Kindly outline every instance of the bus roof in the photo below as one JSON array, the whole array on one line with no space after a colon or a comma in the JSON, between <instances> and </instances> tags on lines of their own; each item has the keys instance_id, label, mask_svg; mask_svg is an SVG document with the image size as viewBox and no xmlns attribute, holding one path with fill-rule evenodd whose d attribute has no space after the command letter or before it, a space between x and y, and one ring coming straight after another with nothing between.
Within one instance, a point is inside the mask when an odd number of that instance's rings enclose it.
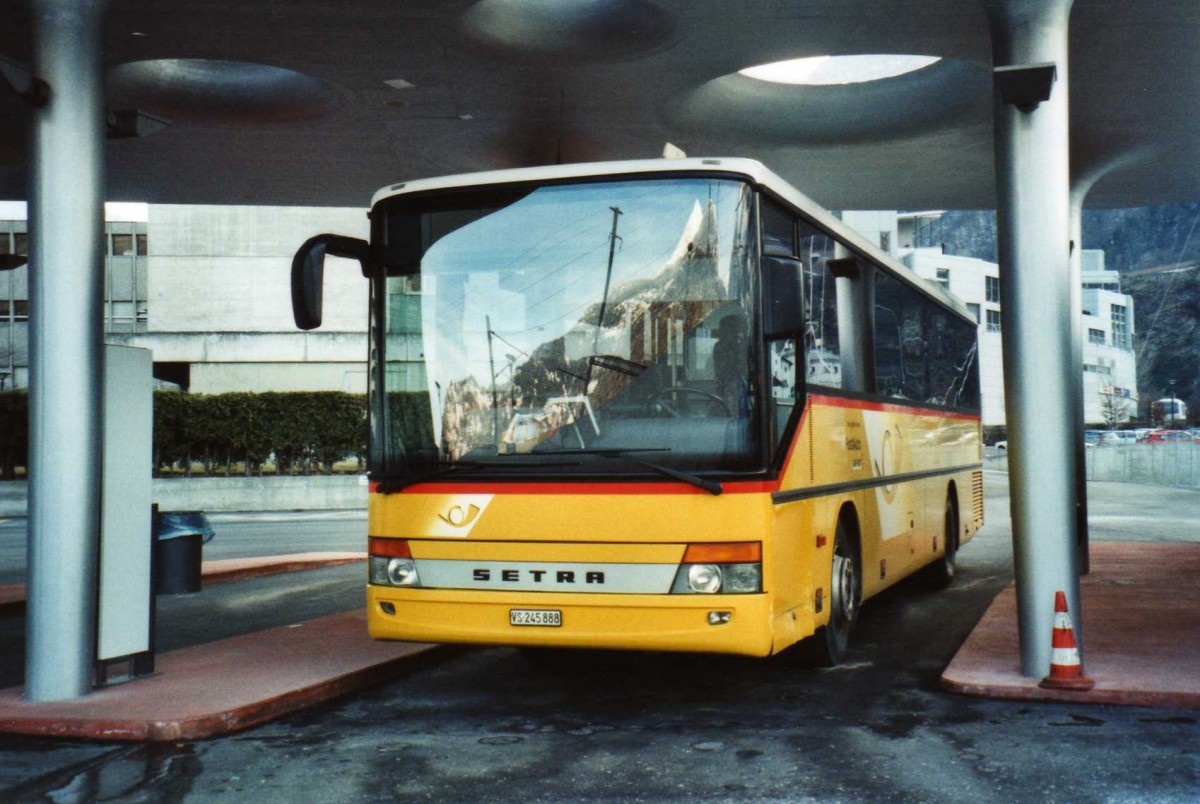
<instances>
[{"instance_id":1,"label":"bus roof","mask_svg":"<svg viewBox=\"0 0 1200 804\"><path fill-rule=\"evenodd\" d=\"M372 207L385 200L414 193L470 187L606 177L635 176L641 174L687 173L693 175L704 172L741 175L797 208L806 216L857 252L884 267L911 286L968 319L974 320L974 316L961 300L945 291L942 287L919 276L756 160L745 158L710 158L651 159L540 166L462 174L415 180L389 185L376 192L372 199Z\"/></svg>"}]
</instances>

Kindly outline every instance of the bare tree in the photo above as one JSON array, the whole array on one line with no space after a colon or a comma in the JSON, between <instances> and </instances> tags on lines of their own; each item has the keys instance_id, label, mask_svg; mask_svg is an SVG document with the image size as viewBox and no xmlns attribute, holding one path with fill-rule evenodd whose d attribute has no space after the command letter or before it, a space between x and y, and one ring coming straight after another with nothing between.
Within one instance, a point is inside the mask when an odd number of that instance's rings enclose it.
<instances>
[{"instance_id":1,"label":"bare tree","mask_svg":"<svg viewBox=\"0 0 1200 804\"><path fill-rule=\"evenodd\" d=\"M1129 419L1127 400L1123 395L1112 393L1101 392L1101 415L1107 429L1113 429L1120 423Z\"/></svg>"}]
</instances>

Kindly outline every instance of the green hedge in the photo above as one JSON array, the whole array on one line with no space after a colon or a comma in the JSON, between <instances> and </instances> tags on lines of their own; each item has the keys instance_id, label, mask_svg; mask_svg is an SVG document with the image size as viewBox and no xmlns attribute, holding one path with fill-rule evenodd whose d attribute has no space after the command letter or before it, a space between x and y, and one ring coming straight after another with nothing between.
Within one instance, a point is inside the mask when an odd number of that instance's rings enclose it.
<instances>
[{"instance_id":1,"label":"green hedge","mask_svg":"<svg viewBox=\"0 0 1200 804\"><path fill-rule=\"evenodd\" d=\"M353 460L359 469L365 461L367 432L365 396L335 392L281 393L235 393L211 395L156 392L154 398L153 459L155 475L191 475L198 471L209 475L260 474L272 460L276 474L332 473L335 464ZM17 477L17 468L27 466L28 444L28 404L25 392L0 393L0 479Z\"/></svg>"},{"instance_id":2,"label":"green hedge","mask_svg":"<svg viewBox=\"0 0 1200 804\"><path fill-rule=\"evenodd\" d=\"M335 464L353 459L360 469L366 457L366 396L336 392L276 393L235 393L208 395L159 392L155 394L154 457L155 473L191 475L198 466L209 475L261 474L265 463L272 460L276 474L331 473Z\"/></svg>"}]
</instances>

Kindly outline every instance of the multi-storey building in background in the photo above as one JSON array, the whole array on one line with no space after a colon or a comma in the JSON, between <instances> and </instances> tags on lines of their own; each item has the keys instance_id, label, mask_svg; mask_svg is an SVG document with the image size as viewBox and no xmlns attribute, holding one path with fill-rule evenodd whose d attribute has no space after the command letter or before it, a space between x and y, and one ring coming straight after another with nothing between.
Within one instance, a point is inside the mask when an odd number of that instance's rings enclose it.
<instances>
[{"instance_id":1,"label":"multi-storey building in background","mask_svg":"<svg viewBox=\"0 0 1200 804\"><path fill-rule=\"evenodd\" d=\"M328 231L365 238L369 227L364 209L111 204L107 209L104 329L107 342L151 349L157 379L193 392L332 390L365 392L367 286L356 263L330 258L326 274L323 327L306 333L295 329L290 306L290 266L297 247L313 234ZM846 212L845 221L898 257L919 275L946 287L975 311L979 326L979 353L984 425L1001 425L1005 422L1001 335L1000 270L993 262L947 254L921 240L942 213ZM1136 365L1132 344L1134 314L1132 298L1120 292L1119 273L1105 270L1102 251L1083 251L1083 337L1085 422L1097 424L1110 420L1125 421L1137 414ZM24 267L0 273L0 389L26 388L28 381L28 272ZM0 201L0 255L26 254L25 205ZM423 389L425 381L421 345L416 338L404 348L412 355L411 366L394 365L390 370L406 370L407 386ZM420 291L415 287L407 297L389 301L389 315L420 316Z\"/></svg>"},{"instance_id":2,"label":"multi-storey building in background","mask_svg":"<svg viewBox=\"0 0 1200 804\"><path fill-rule=\"evenodd\" d=\"M926 244L921 235L941 216L941 212L896 213L892 212L848 212L843 215L846 222L887 249L921 277L940 284L963 300L975 314L979 325L979 352L983 424L992 426L1005 424L1002 336L1003 318L1000 300L1000 269L996 263L943 253L940 245ZM1134 318L1133 298L1120 292L1119 272L1105 270L1103 250L1082 251L1082 337L1084 421L1094 425L1129 421L1137 415L1136 361L1133 346Z\"/></svg>"},{"instance_id":3,"label":"multi-storey building in background","mask_svg":"<svg viewBox=\"0 0 1200 804\"><path fill-rule=\"evenodd\" d=\"M328 390L365 392L367 285L356 262L330 259L324 295L324 327L314 332L298 332L292 319L289 282L292 255L309 236L326 230L366 238L368 223L364 209L109 204L107 208L104 313L105 341L151 349L157 379L194 392ZM24 389L28 384L28 268L0 272L0 378L5 389ZM24 204L0 203L0 255L26 254L27 238Z\"/></svg>"}]
</instances>

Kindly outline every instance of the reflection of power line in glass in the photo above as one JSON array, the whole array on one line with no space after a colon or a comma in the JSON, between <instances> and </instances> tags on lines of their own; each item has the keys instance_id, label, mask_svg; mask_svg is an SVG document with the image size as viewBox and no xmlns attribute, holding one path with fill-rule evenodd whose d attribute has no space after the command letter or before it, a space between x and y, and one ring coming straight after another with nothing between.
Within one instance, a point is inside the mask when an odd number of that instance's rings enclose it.
<instances>
[{"instance_id":1,"label":"reflection of power line in glass","mask_svg":"<svg viewBox=\"0 0 1200 804\"><path fill-rule=\"evenodd\" d=\"M609 207L613 214L611 231L609 239L609 248L604 287L599 308L593 342L593 351L595 353L606 310L617 241L621 238L617 234L619 218L623 213L618 206Z\"/></svg>"},{"instance_id":2,"label":"reflection of power line in glass","mask_svg":"<svg viewBox=\"0 0 1200 804\"><path fill-rule=\"evenodd\" d=\"M594 223L581 229L574 229L578 224L594 219L594 206L589 212L566 223L554 227L552 233L541 237L519 253L505 262L496 272L498 281L502 282L506 279L527 270L548 254L555 254L558 246L575 241L581 241L589 232L601 230L604 224ZM607 237L582 253L552 268L535 272L531 282L512 290L517 293L524 293L588 255L607 245ZM657 188L632 195L623 201L627 209L638 202L667 197L680 191L677 187ZM457 305L464 301L465 297L461 295L449 302ZM615 191L628 190L628 185L617 185ZM500 209L497 214L506 214L508 209ZM521 201L511 209L521 209ZM545 192L554 192L553 188L546 188ZM623 192L616 193L623 197ZM544 192L540 190L533 195Z\"/></svg>"},{"instance_id":3,"label":"reflection of power line in glass","mask_svg":"<svg viewBox=\"0 0 1200 804\"><path fill-rule=\"evenodd\" d=\"M664 266L680 242L661 244L675 229L675 217L694 205L698 209L705 185L710 199L722 200L725 188L722 183L687 181L670 187L632 194L629 185L587 188L594 201L611 200L620 204L609 204L608 235L602 242L594 242L589 234L599 228L596 219L597 205L586 199L592 210L592 225L582 224L580 217L569 220L567 232L556 226L553 235L547 235L545 226L523 228L518 224L530 213L514 207L497 211L487 226L460 239L440 256L437 265L450 275L463 261L459 253L464 250L470 262L479 263L480 250L508 244L518 256L508 259L502 253L494 255L503 267L498 271L488 270L491 279L482 297L464 281L439 287L451 295L438 294L437 307L486 309L508 338L522 342L522 347L507 338L504 342L526 355L541 347L529 341L528 333L544 333L549 339L559 336L560 321L570 320L580 327L595 326L592 350L597 350L601 324L622 297L622 283ZM595 254L606 244L609 252L602 295L596 293L597 270L591 269ZM546 188L540 206L553 212L558 188ZM562 202L568 209L579 204L568 194ZM511 233L513 237L495 238L497 229ZM525 236L537 241L527 246L521 242ZM495 365L495 375L499 379L504 366ZM545 256L552 255L559 261L555 266ZM493 329L488 335L489 340L500 335ZM737 208L742 208L745 199L740 195ZM491 293L497 282L501 293ZM597 308L598 294L604 310Z\"/></svg>"}]
</instances>

